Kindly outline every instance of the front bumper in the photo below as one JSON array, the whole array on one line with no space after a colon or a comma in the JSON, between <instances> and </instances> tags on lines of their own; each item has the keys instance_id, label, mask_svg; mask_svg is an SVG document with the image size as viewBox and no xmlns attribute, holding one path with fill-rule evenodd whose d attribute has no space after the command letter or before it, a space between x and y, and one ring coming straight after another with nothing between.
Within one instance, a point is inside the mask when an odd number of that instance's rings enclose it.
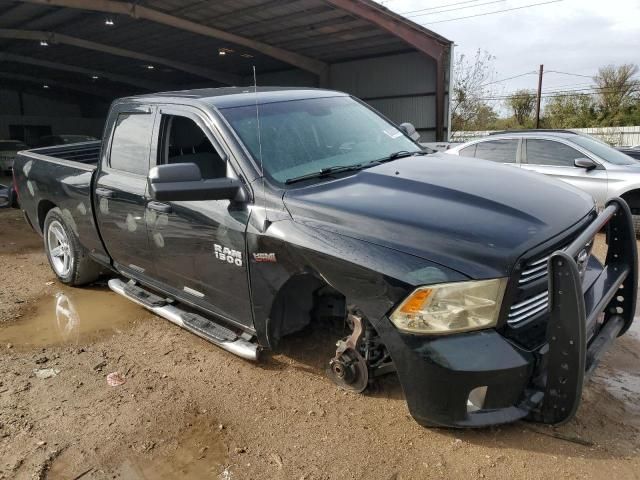
<instances>
[{"instance_id":1,"label":"front bumper","mask_svg":"<svg viewBox=\"0 0 640 480\"><path fill-rule=\"evenodd\" d=\"M390 338L385 341L396 366L412 417L425 426L478 427L510 422L525 418L545 423L558 424L570 420L575 414L580 403L584 381L592 373L601 357L616 337L627 331L634 319L637 287L637 250L630 210L624 201L613 198L599 216L565 249L554 252L548 260L550 313L544 345L534 351L527 351L493 330L488 330L442 337L429 337L386 331ZM595 235L606 225L609 246L606 261L600 274L584 291L579 269L574 258ZM471 392L479 387L486 394L480 405L469 401Z\"/></svg>"}]
</instances>

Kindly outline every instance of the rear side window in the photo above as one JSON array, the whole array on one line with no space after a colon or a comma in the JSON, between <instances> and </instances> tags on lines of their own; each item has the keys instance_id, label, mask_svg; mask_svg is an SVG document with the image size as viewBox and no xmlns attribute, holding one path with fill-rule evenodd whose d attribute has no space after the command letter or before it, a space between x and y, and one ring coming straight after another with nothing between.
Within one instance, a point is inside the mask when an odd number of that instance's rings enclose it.
<instances>
[{"instance_id":1,"label":"rear side window","mask_svg":"<svg viewBox=\"0 0 640 480\"><path fill-rule=\"evenodd\" d=\"M111 146L110 163L111 168L139 175L147 175L149 168L149 151L153 127L153 115L149 114L123 113L118 116Z\"/></svg>"},{"instance_id":2,"label":"rear side window","mask_svg":"<svg viewBox=\"0 0 640 480\"><path fill-rule=\"evenodd\" d=\"M537 165L565 166L574 167L574 160L585 156L571 147L559 142L548 140L544 140L528 139L526 144L527 158L527 163Z\"/></svg>"},{"instance_id":3,"label":"rear side window","mask_svg":"<svg viewBox=\"0 0 640 480\"><path fill-rule=\"evenodd\" d=\"M502 163L516 163L518 143L518 139L505 139L503 140L495 140L478 143L476 147L475 157Z\"/></svg>"}]
</instances>

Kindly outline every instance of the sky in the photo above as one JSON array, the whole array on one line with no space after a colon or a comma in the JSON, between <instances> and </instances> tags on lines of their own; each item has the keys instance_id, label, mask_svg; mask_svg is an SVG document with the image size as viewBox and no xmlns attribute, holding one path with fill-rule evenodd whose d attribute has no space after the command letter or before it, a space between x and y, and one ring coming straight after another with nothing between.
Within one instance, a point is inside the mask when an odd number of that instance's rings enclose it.
<instances>
[{"instance_id":1,"label":"sky","mask_svg":"<svg viewBox=\"0 0 640 480\"><path fill-rule=\"evenodd\" d=\"M530 72L536 73L492 85L495 94L504 95L521 88L536 89L538 65L543 64L545 69L589 76L593 76L601 65L632 63L640 65L640 0L562 0L542 5L501 13L451 21L447 20L550 1L548 0L383 0L379 2L388 8L404 15L455 42L455 51L472 57L478 49L485 50L495 57L493 64L495 71L494 81ZM543 78L543 91L548 90L590 88L590 78L548 72ZM412 13L404 13L423 9L431 9Z\"/></svg>"}]
</instances>

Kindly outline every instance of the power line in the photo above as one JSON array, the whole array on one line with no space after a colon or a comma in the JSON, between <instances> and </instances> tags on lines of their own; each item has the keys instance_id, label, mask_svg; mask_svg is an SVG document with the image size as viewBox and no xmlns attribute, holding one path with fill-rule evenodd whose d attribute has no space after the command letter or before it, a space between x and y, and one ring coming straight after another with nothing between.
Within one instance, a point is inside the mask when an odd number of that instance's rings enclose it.
<instances>
[{"instance_id":1,"label":"power line","mask_svg":"<svg viewBox=\"0 0 640 480\"><path fill-rule=\"evenodd\" d=\"M553 73L566 75L580 77L588 78L592 79L594 77L592 76L586 75L559 71L549 70L545 73Z\"/></svg>"},{"instance_id":2,"label":"power line","mask_svg":"<svg viewBox=\"0 0 640 480\"><path fill-rule=\"evenodd\" d=\"M601 87L593 86L595 87L581 89L567 90L549 90L541 93L543 97L564 96L595 95L603 93L620 91L615 87ZM485 97L481 97L480 99L491 99L495 100L513 98L522 98L534 95L533 91L527 93L519 94L517 90L513 92L497 95L489 95Z\"/></svg>"},{"instance_id":3,"label":"power line","mask_svg":"<svg viewBox=\"0 0 640 480\"><path fill-rule=\"evenodd\" d=\"M461 10L470 8L474 8L492 4L501 3L505 2L507 0L493 0L488 2L480 3L473 5L468 5L466 6L453 8L417 14L407 16L410 18L414 18L423 16L432 15L448 12Z\"/></svg>"},{"instance_id":4,"label":"power line","mask_svg":"<svg viewBox=\"0 0 640 480\"><path fill-rule=\"evenodd\" d=\"M424 26L466 19L484 16L490 15L523 9L555 3L559 3L565 0L551 0L544 2L538 3L525 5L517 7L489 12L466 16L432 22L425 23L420 25Z\"/></svg>"},{"instance_id":5,"label":"power line","mask_svg":"<svg viewBox=\"0 0 640 480\"><path fill-rule=\"evenodd\" d=\"M532 71L528 72L526 72L521 74L490 82L480 85L480 87L484 87L485 86L510 80L522 77L528 75L535 74L538 72Z\"/></svg>"},{"instance_id":6,"label":"power line","mask_svg":"<svg viewBox=\"0 0 640 480\"><path fill-rule=\"evenodd\" d=\"M434 10L439 8L448 7L465 4L474 3L481 1L482 0L468 0L460 2L459 2L442 5L435 6L409 11L398 13L401 15L405 15L413 13L425 11L430 10Z\"/></svg>"}]
</instances>

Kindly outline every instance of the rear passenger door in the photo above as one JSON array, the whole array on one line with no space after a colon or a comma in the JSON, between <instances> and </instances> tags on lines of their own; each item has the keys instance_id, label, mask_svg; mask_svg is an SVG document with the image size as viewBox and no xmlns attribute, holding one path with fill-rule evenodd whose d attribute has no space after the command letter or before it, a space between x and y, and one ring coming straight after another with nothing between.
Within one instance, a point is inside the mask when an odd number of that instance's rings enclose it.
<instances>
[{"instance_id":1,"label":"rear passenger door","mask_svg":"<svg viewBox=\"0 0 640 480\"><path fill-rule=\"evenodd\" d=\"M585 158L587 155L571 146L556 140L527 138L525 144L525 153L522 167L526 169L549 175L573 185L591 194L599 207L603 207L607 199L607 171L598 163L598 168L591 170L575 166L575 160L579 158Z\"/></svg>"},{"instance_id":2,"label":"rear passenger door","mask_svg":"<svg viewBox=\"0 0 640 480\"><path fill-rule=\"evenodd\" d=\"M153 274L153 260L149 247L145 215L147 199L146 193L151 143L156 111L155 107L136 104L118 104L111 110L115 118L109 132L105 132L105 147L102 153L101 166L94 190L94 202L99 229L107 251L118 267L125 275L136 278Z\"/></svg>"},{"instance_id":3,"label":"rear passenger door","mask_svg":"<svg viewBox=\"0 0 640 480\"><path fill-rule=\"evenodd\" d=\"M147 217L150 249L152 253L155 271L155 278L168 293L196 306L243 326L253 326L250 302L245 241L245 233L249 215L248 203L235 203L228 200L210 200L206 201L185 201L163 202L150 201L147 205ZM159 105L152 164L194 163L199 167L203 179L223 178L228 176L237 178L237 173L207 117L196 108Z\"/></svg>"}]
</instances>

